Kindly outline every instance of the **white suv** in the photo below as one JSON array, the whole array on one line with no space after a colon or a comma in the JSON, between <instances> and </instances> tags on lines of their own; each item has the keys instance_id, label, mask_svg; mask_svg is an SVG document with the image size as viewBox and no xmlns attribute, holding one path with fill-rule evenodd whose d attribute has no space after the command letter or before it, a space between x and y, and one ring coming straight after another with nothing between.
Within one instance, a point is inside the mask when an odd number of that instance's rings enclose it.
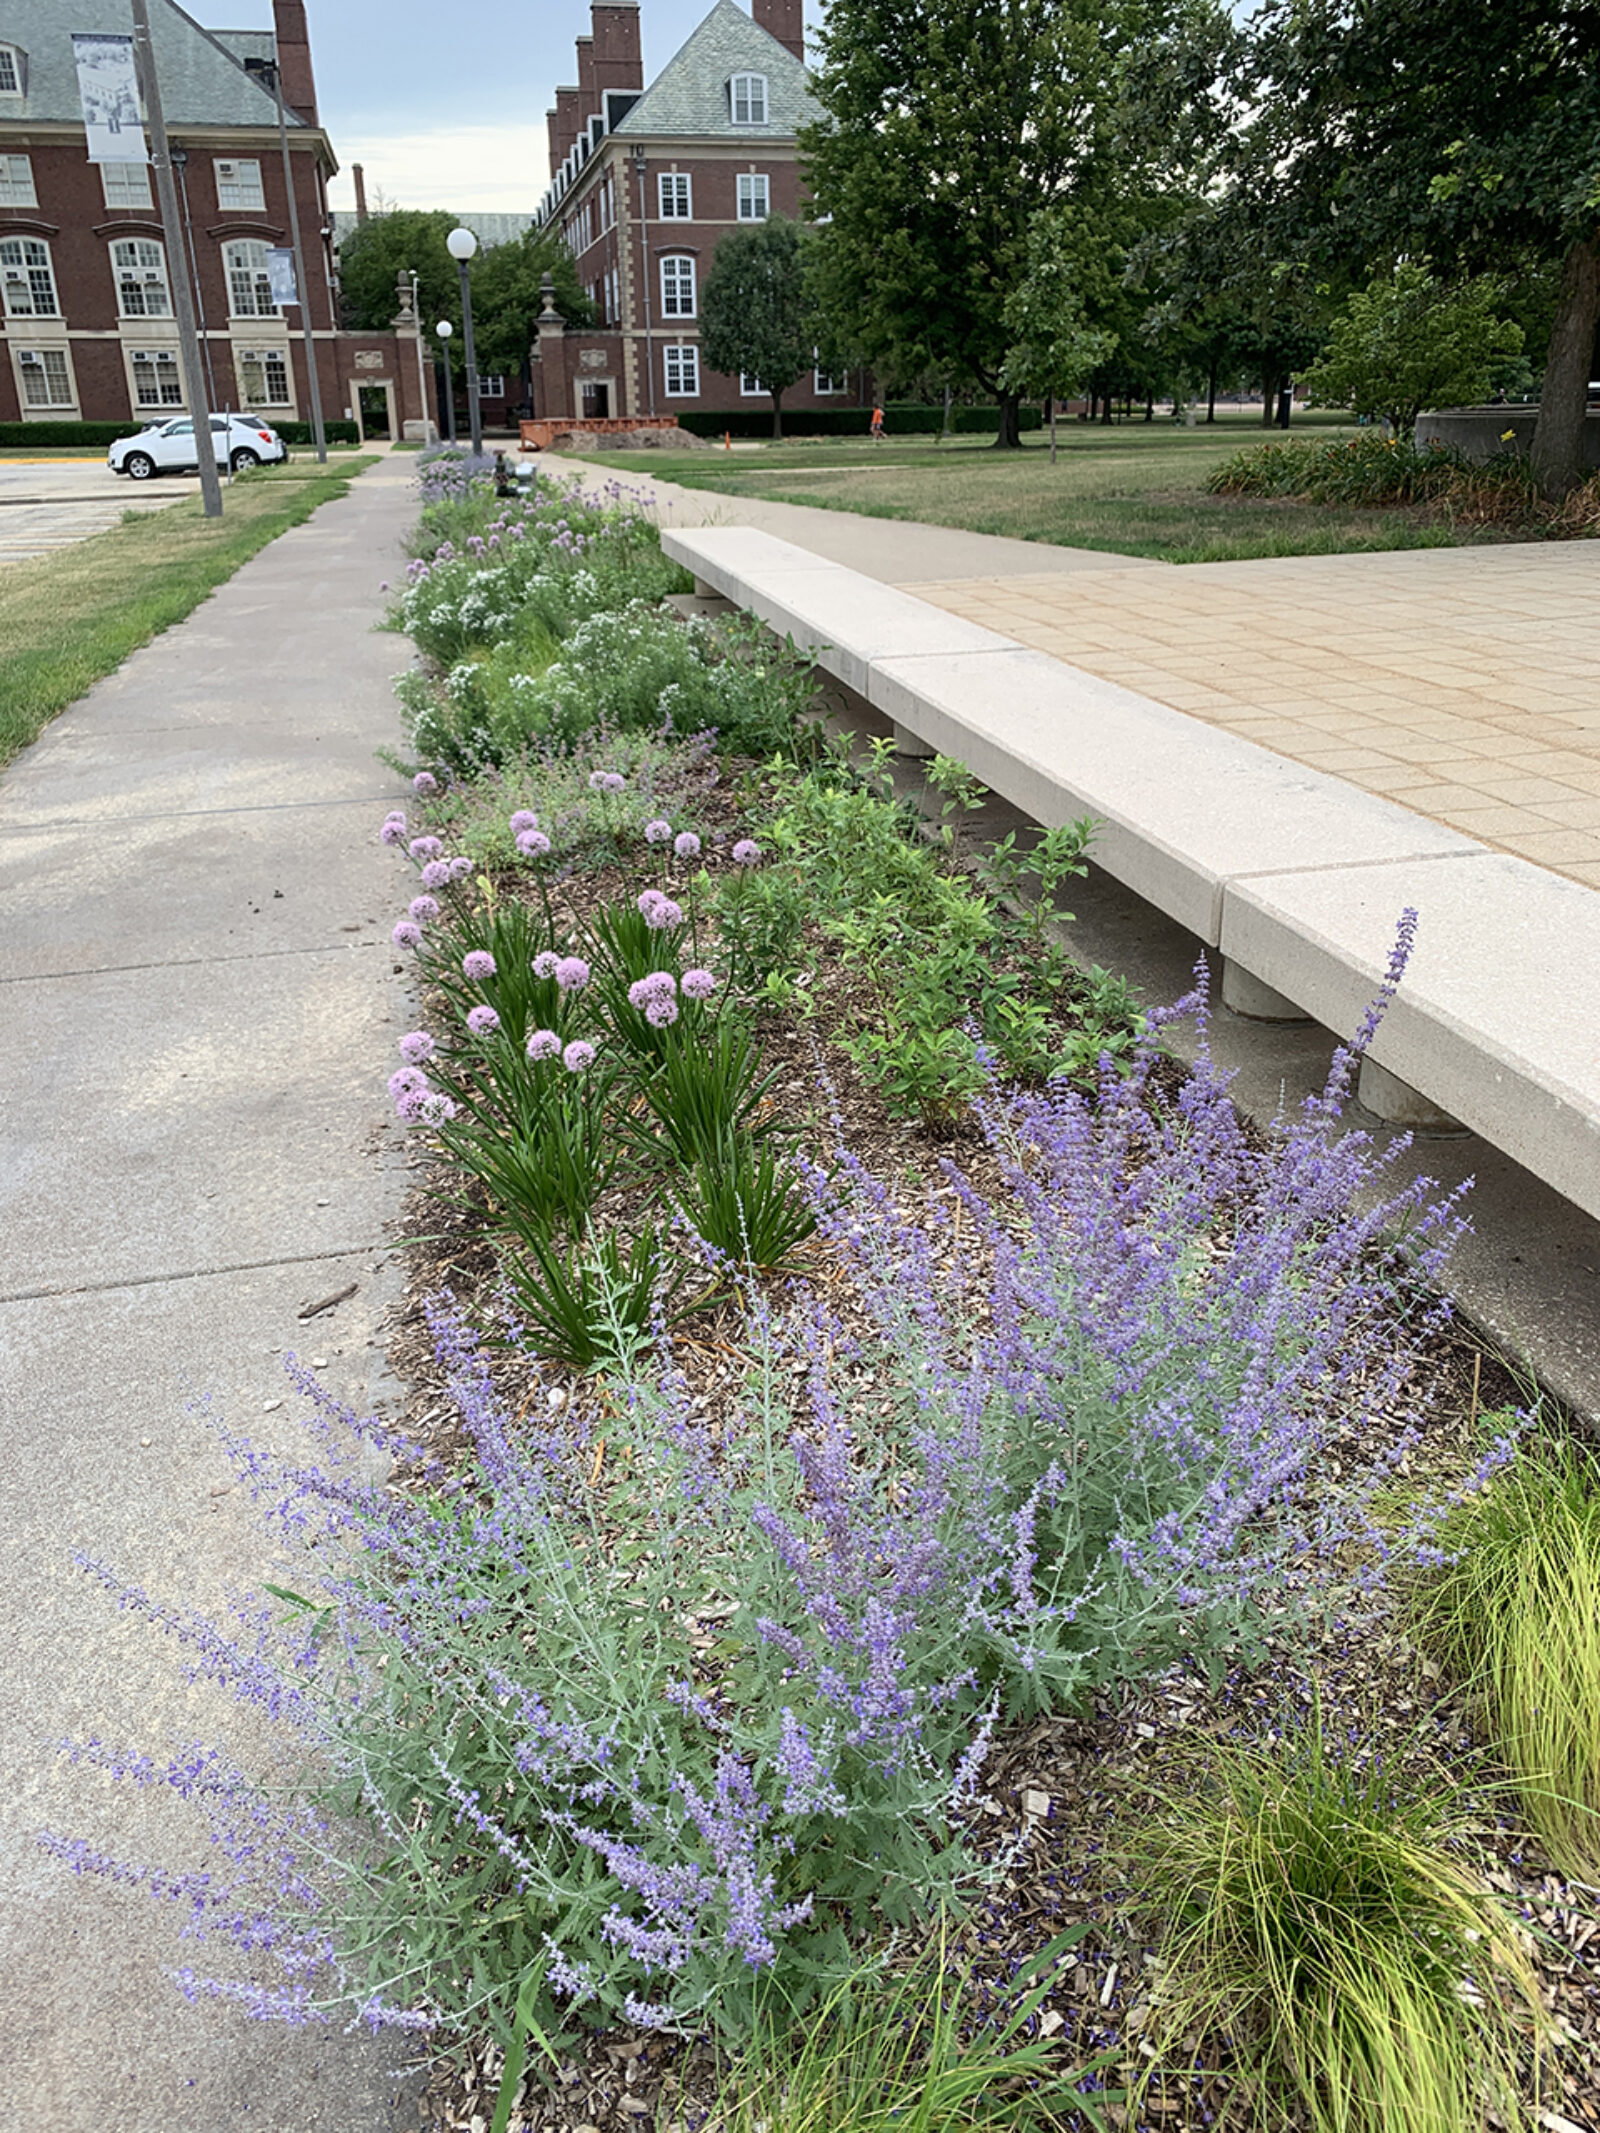
<instances>
[{"instance_id":1,"label":"white suv","mask_svg":"<svg viewBox=\"0 0 1600 2133\"><path fill-rule=\"evenodd\" d=\"M115 441L108 449L107 464L111 471L141 482L166 471L197 471L198 463L192 419L187 416L150 425L136 436ZM213 414L210 420L216 464L241 471L262 463L286 461L289 452L280 436L264 418L248 414L224 416Z\"/></svg>"}]
</instances>

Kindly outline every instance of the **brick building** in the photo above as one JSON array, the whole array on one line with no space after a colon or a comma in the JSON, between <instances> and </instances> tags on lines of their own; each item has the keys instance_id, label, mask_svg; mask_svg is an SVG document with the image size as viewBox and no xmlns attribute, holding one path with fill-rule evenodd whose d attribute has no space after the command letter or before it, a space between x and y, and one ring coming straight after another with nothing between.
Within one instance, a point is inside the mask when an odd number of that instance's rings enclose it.
<instances>
[{"instance_id":1,"label":"brick building","mask_svg":"<svg viewBox=\"0 0 1600 2133\"><path fill-rule=\"evenodd\" d=\"M774 212L798 219L804 208L796 131L820 113L809 88L803 53L802 0L753 0L753 19L731 0L720 0L648 87L643 80L638 0L592 0L592 35L576 40L577 84L560 88L548 119L552 183L537 213L540 224L560 228L595 309L596 327L580 330L542 321L532 362L534 413L615 418L763 408L771 404L758 380L716 374L701 363L698 294L723 235ZM784 394L785 411L852 405L859 382L812 372Z\"/></svg>"},{"instance_id":2,"label":"brick building","mask_svg":"<svg viewBox=\"0 0 1600 2133\"><path fill-rule=\"evenodd\" d=\"M152 42L179 183L180 206L213 408L246 407L280 419L306 419L308 397L300 313L287 320L270 298L266 252L291 242L275 99L251 63L281 61L293 177L304 250L312 333L325 415L351 415L391 434L422 416L414 320L398 307L395 334L351 334L338 329L326 186L338 163L319 120L304 0L274 0L274 31L206 31L170 0L150 0ZM74 31L131 31L127 0L6 0L0 12L0 420L160 418L184 405L167 252L150 170L139 166L89 163L70 38Z\"/></svg>"}]
</instances>

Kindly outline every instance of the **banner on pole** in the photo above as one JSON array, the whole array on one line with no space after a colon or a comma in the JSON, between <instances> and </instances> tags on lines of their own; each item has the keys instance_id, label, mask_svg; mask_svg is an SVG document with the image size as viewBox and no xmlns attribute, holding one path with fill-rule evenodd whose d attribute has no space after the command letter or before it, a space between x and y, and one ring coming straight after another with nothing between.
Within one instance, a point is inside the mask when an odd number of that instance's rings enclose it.
<instances>
[{"instance_id":1,"label":"banner on pole","mask_svg":"<svg viewBox=\"0 0 1600 2133\"><path fill-rule=\"evenodd\" d=\"M271 247L266 252L267 270L272 300L280 309L288 305L297 305L299 301L295 276L293 249Z\"/></svg>"},{"instance_id":2,"label":"banner on pole","mask_svg":"<svg viewBox=\"0 0 1600 2133\"><path fill-rule=\"evenodd\" d=\"M120 33L90 33L71 36L86 133L88 161L101 163L148 163L149 159L142 125L132 37Z\"/></svg>"}]
</instances>

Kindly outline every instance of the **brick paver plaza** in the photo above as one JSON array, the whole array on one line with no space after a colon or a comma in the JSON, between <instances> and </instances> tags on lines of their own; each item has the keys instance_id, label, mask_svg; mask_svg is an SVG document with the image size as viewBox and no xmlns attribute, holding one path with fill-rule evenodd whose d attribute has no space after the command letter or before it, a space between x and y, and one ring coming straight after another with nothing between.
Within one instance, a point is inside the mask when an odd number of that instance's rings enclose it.
<instances>
[{"instance_id":1,"label":"brick paver plaza","mask_svg":"<svg viewBox=\"0 0 1600 2133\"><path fill-rule=\"evenodd\" d=\"M902 589L1086 670L1405 805L1490 844L1600 889L1600 543L1543 543L1278 559L1166 568L1142 564L1068 574L905 582Z\"/></svg>"}]
</instances>

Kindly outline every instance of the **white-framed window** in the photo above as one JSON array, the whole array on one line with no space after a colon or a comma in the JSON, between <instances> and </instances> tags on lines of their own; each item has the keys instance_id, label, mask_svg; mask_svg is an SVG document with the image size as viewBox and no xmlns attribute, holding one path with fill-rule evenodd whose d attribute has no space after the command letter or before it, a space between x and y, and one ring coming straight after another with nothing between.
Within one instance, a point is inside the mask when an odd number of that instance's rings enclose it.
<instances>
[{"instance_id":1,"label":"white-framed window","mask_svg":"<svg viewBox=\"0 0 1600 2133\"><path fill-rule=\"evenodd\" d=\"M613 323L619 323L621 317L620 294L620 269L614 266L604 276L606 313L607 320Z\"/></svg>"},{"instance_id":2,"label":"white-framed window","mask_svg":"<svg viewBox=\"0 0 1600 2133\"><path fill-rule=\"evenodd\" d=\"M110 248L120 314L124 317L169 317L172 313L163 244L151 239L139 238L115 241Z\"/></svg>"},{"instance_id":3,"label":"white-framed window","mask_svg":"<svg viewBox=\"0 0 1600 2133\"><path fill-rule=\"evenodd\" d=\"M692 219L692 187L690 174L673 172L658 174L658 195L659 215L661 219Z\"/></svg>"},{"instance_id":4,"label":"white-framed window","mask_svg":"<svg viewBox=\"0 0 1600 2133\"><path fill-rule=\"evenodd\" d=\"M664 346L665 390L668 397L697 397L699 390L699 359L697 343L683 344L668 344Z\"/></svg>"},{"instance_id":5,"label":"white-framed window","mask_svg":"<svg viewBox=\"0 0 1600 2133\"><path fill-rule=\"evenodd\" d=\"M135 405L140 408L170 408L183 406L183 395L175 348L160 348L151 350L132 349L128 354L133 379Z\"/></svg>"},{"instance_id":6,"label":"white-framed window","mask_svg":"<svg viewBox=\"0 0 1600 2133\"><path fill-rule=\"evenodd\" d=\"M26 92L27 67L25 54L20 48L8 43L0 43L0 97L21 98Z\"/></svg>"},{"instance_id":7,"label":"white-framed window","mask_svg":"<svg viewBox=\"0 0 1600 2133\"><path fill-rule=\"evenodd\" d=\"M292 403L286 349L281 346L255 349L237 348L234 354L235 372L241 398L247 407L289 407Z\"/></svg>"},{"instance_id":8,"label":"white-framed window","mask_svg":"<svg viewBox=\"0 0 1600 2133\"><path fill-rule=\"evenodd\" d=\"M505 395L504 374L480 374L478 380L478 390L480 398L503 399Z\"/></svg>"},{"instance_id":9,"label":"white-framed window","mask_svg":"<svg viewBox=\"0 0 1600 2133\"><path fill-rule=\"evenodd\" d=\"M759 221L767 219L769 214L769 179L766 173L738 173L737 184L737 220Z\"/></svg>"},{"instance_id":10,"label":"white-framed window","mask_svg":"<svg viewBox=\"0 0 1600 2133\"><path fill-rule=\"evenodd\" d=\"M832 374L820 368L814 369L813 380L814 392L819 396L829 396L842 394L848 391L848 380L846 376Z\"/></svg>"},{"instance_id":11,"label":"white-framed window","mask_svg":"<svg viewBox=\"0 0 1600 2133\"><path fill-rule=\"evenodd\" d=\"M737 125L765 125L768 114L767 77L756 73L740 73L732 76L729 83L730 108L733 123Z\"/></svg>"},{"instance_id":12,"label":"white-framed window","mask_svg":"<svg viewBox=\"0 0 1600 2133\"><path fill-rule=\"evenodd\" d=\"M255 159L215 158L214 167L219 210L248 210L263 211L265 206L260 160Z\"/></svg>"},{"instance_id":13,"label":"white-framed window","mask_svg":"<svg viewBox=\"0 0 1600 2133\"><path fill-rule=\"evenodd\" d=\"M63 348L29 349L21 347L16 353L23 406L30 409L52 409L71 408L77 404L67 351Z\"/></svg>"},{"instance_id":14,"label":"white-framed window","mask_svg":"<svg viewBox=\"0 0 1600 2133\"><path fill-rule=\"evenodd\" d=\"M599 233L604 234L615 225L615 193L613 177L608 173L597 190L597 201L599 221Z\"/></svg>"},{"instance_id":15,"label":"white-framed window","mask_svg":"<svg viewBox=\"0 0 1600 2133\"><path fill-rule=\"evenodd\" d=\"M6 312L11 316L60 316L48 244L36 238L14 237L0 240L0 281L3 285Z\"/></svg>"},{"instance_id":16,"label":"white-framed window","mask_svg":"<svg viewBox=\"0 0 1600 2133\"><path fill-rule=\"evenodd\" d=\"M666 318L693 318L696 314L696 267L694 257L687 255L666 255L660 262L662 316Z\"/></svg>"},{"instance_id":17,"label":"white-framed window","mask_svg":"<svg viewBox=\"0 0 1600 2133\"><path fill-rule=\"evenodd\" d=\"M104 201L107 207L149 208L153 205L149 168L145 164L113 162L100 164Z\"/></svg>"},{"instance_id":18,"label":"white-framed window","mask_svg":"<svg viewBox=\"0 0 1600 2133\"><path fill-rule=\"evenodd\" d=\"M230 315L242 317L278 315L278 307L273 300L266 255L268 248L263 240L239 239L224 245L223 252L228 287Z\"/></svg>"},{"instance_id":19,"label":"white-framed window","mask_svg":"<svg viewBox=\"0 0 1600 2133\"><path fill-rule=\"evenodd\" d=\"M22 154L0 154L0 204L12 206L36 207L38 203L30 157Z\"/></svg>"},{"instance_id":20,"label":"white-framed window","mask_svg":"<svg viewBox=\"0 0 1600 2133\"><path fill-rule=\"evenodd\" d=\"M748 372L740 372L740 394L745 397L759 397L765 395L766 389L758 377Z\"/></svg>"}]
</instances>

